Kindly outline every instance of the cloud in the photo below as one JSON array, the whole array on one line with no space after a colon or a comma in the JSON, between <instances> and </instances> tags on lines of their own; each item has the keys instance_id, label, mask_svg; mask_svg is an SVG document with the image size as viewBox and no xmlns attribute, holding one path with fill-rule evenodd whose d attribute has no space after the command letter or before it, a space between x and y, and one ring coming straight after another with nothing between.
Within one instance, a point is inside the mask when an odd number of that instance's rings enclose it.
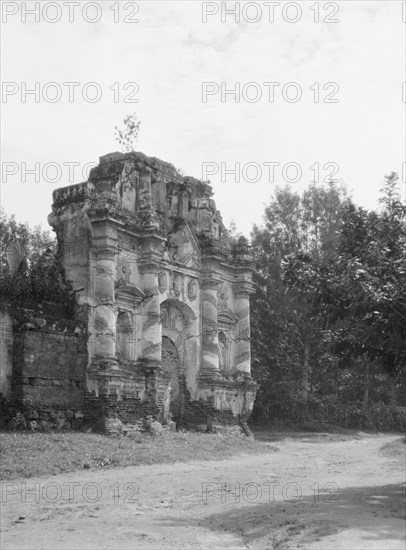
<instances>
[{"instance_id":1,"label":"cloud","mask_svg":"<svg viewBox=\"0 0 406 550\"><path fill-rule=\"evenodd\" d=\"M21 103L19 93L3 105L3 160L27 164L72 161L84 164L118 148L114 140L114 128L126 114L135 110L141 118L140 148L150 155L160 157L182 167L187 173L201 177L202 162L246 163L299 162L303 170L302 180L294 185L300 190L313 178L309 167L318 162L322 168L326 162L338 162L341 176L354 190L355 198L367 207L374 206L384 172L400 169L403 161L404 107L401 101L401 84L404 79L404 33L399 4L394 2L341 2L337 24L314 23L308 2L302 4L303 18L294 25L278 18L272 25L265 16L256 24L243 21L239 24L229 19L224 24L217 15L202 23L200 2L140 2L139 24L114 23L114 13L105 2L101 22L92 25L80 19L72 24L65 20L53 25L45 23L23 25L16 17L3 26L3 80L21 83L78 81L80 85L76 101L72 104L65 100L54 104L43 101ZM265 177L255 184L244 181L237 183L230 176L223 184L220 172L212 177L217 203L227 221L234 218L246 233L259 218L275 184L263 172ZM43 180L38 185L29 179L23 185L18 174L3 185L2 200L6 209L33 223L46 223L53 188L69 184L65 179L53 185ZM224 104L219 93L202 103L202 82L225 83L229 90L239 82L241 90L248 82L257 82L262 92L261 101L250 103L242 97L238 104L229 96ZM102 100L93 104L84 100L81 94L84 85L92 81L99 82L103 92ZM290 103L281 96L284 84L295 81L301 86L302 98L296 103ZM323 103L332 88L322 89L327 81L339 84L338 104ZM123 89L129 81L139 84L138 103L124 103L131 89ZM279 82L274 103L268 102L266 82ZM320 101L314 102L315 85L319 82ZM277 183L284 183L280 171ZM113 101L118 88L118 102Z\"/></svg>"}]
</instances>

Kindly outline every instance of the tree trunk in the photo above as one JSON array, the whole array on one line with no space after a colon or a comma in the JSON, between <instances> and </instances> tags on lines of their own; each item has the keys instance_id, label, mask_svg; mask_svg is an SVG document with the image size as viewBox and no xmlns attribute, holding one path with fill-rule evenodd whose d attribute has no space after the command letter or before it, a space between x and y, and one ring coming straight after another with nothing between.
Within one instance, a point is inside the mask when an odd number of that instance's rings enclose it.
<instances>
[{"instance_id":1,"label":"tree trunk","mask_svg":"<svg viewBox=\"0 0 406 550\"><path fill-rule=\"evenodd\" d=\"M364 384L365 382L364 391L364 409L367 410L369 405L369 400L370 380L370 369L369 362L370 361L366 360L365 365L365 369Z\"/></svg>"},{"instance_id":2,"label":"tree trunk","mask_svg":"<svg viewBox=\"0 0 406 550\"><path fill-rule=\"evenodd\" d=\"M389 401L391 405L396 405L397 403L397 393L396 382L395 377L391 376L388 377L389 391Z\"/></svg>"},{"instance_id":3,"label":"tree trunk","mask_svg":"<svg viewBox=\"0 0 406 550\"><path fill-rule=\"evenodd\" d=\"M302 396L304 401L307 401L308 397L309 390L310 372L310 347L308 343L309 342L305 342L304 349L303 363L302 386Z\"/></svg>"},{"instance_id":4,"label":"tree trunk","mask_svg":"<svg viewBox=\"0 0 406 550\"><path fill-rule=\"evenodd\" d=\"M306 421L309 419L308 408L309 386L310 378L310 346L308 341L305 341L304 346L303 366L302 383L302 396L304 403L304 416Z\"/></svg>"}]
</instances>

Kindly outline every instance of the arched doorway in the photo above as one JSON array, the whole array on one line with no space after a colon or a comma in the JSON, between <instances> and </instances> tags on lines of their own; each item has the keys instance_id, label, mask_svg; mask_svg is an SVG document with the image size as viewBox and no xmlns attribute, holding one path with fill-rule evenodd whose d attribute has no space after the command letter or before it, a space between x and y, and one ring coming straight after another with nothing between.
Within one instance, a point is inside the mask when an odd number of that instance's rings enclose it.
<instances>
[{"instance_id":1,"label":"arched doorway","mask_svg":"<svg viewBox=\"0 0 406 550\"><path fill-rule=\"evenodd\" d=\"M162 353L161 358L163 370L169 387L163 408L164 419L169 411L172 415L172 419L179 425L183 425L183 414L189 398L197 383L196 380L200 365L197 344L197 317L191 308L179 300L173 299L168 299L161 303L162 345Z\"/></svg>"},{"instance_id":2,"label":"arched doorway","mask_svg":"<svg viewBox=\"0 0 406 550\"><path fill-rule=\"evenodd\" d=\"M180 386L180 381L179 377L180 373L180 360L178 351L173 341L168 336L162 336L162 368L169 382L169 402L167 406L175 422L179 421L181 415L182 401L182 396Z\"/></svg>"}]
</instances>

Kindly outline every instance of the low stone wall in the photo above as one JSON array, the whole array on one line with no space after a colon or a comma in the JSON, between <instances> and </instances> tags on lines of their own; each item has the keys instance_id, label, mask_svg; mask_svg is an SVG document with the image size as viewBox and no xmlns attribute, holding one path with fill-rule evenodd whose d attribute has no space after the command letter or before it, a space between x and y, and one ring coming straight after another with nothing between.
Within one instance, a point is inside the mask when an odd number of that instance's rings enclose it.
<instances>
[{"instance_id":1,"label":"low stone wall","mask_svg":"<svg viewBox=\"0 0 406 550\"><path fill-rule=\"evenodd\" d=\"M6 304L0 302L0 394L6 399L10 399L11 395L12 374L13 362L13 319Z\"/></svg>"},{"instance_id":2,"label":"low stone wall","mask_svg":"<svg viewBox=\"0 0 406 550\"><path fill-rule=\"evenodd\" d=\"M2 357L6 356L7 360L1 363L1 380L6 382L2 384L3 414L3 424L8 425L20 412L23 416L21 423L29 425L35 421L35 427L47 428L78 427L82 421L83 415L85 375L87 363L87 349L85 329L82 325L66 317L66 313L62 308L51 305L17 304L2 302L2 320L8 328L12 327L11 333L7 332L7 340L3 342Z\"/></svg>"}]
</instances>

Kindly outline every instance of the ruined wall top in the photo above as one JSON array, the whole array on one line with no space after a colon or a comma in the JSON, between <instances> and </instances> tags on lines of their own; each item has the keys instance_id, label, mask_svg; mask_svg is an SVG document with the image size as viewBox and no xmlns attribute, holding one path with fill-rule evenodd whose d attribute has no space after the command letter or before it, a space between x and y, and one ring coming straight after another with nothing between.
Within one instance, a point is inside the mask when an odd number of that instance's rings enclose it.
<instances>
[{"instance_id":1,"label":"ruined wall top","mask_svg":"<svg viewBox=\"0 0 406 550\"><path fill-rule=\"evenodd\" d=\"M210 184L188 176L181 175L173 165L154 157L148 157L140 152L122 153L116 152L99 157L99 165L91 170L88 181L55 190L53 194L53 212L50 218L51 226L56 218L61 218L77 209L85 211L92 216L108 215L118 217L139 230L155 230L165 235L172 229L168 226L177 221L186 220L195 234L203 233L214 239L227 240L227 234L220 214L212 197L213 191Z\"/></svg>"}]
</instances>

